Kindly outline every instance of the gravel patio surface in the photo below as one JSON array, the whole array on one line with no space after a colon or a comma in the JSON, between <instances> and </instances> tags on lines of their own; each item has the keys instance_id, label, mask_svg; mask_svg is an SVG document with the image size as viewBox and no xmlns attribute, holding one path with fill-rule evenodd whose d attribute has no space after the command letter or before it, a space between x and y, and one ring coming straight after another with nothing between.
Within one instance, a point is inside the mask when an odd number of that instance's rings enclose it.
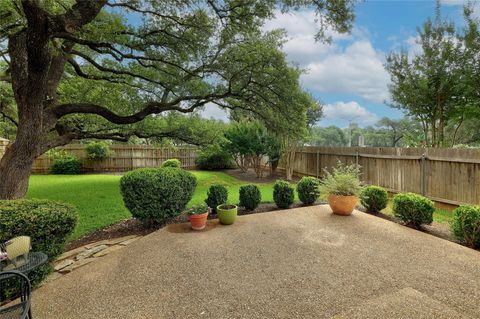
<instances>
[{"instance_id":1,"label":"gravel patio surface","mask_svg":"<svg viewBox=\"0 0 480 319\"><path fill-rule=\"evenodd\" d=\"M55 319L82 318L356 318L480 318L480 252L358 211L349 217L331 215L329 206L315 206L239 217L235 225L223 226L212 220L204 232L190 232L188 224L170 225L37 289L33 295L33 318Z\"/></svg>"}]
</instances>

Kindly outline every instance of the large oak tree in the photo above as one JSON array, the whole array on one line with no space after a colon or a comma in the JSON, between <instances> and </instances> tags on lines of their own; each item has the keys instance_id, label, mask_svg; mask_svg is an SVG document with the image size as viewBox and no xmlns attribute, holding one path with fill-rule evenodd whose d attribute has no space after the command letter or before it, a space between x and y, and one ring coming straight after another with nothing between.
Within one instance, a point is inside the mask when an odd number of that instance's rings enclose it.
<instances>
[{"instance_id":1,"label":"large oak tree","mask_svg":"<svg viewBox=\"0 0 480 319\"><path fill-rule=\"evenodd\" d=\"M0 79L9 84L14 104L7 113L4 106L0 110L3 115L8 113L17 127L15 139L0 162L0 199L22 198L26 193L31 166L35 158L52 148L80 139L92 138L126 140L133 135L143 135L135 124L149 117L168 112L190 113L210 102L228 108L244 107L267 122L281 115L292 127L307 110L294 100L300 90L298 82L299 71L288 66L280 49L283 35L280 31L265 33L261 28L265 19L272 18L275 10L289 10L307 6L316 10L319 23L317 38L325 40L328 28L340 32L346 32L350 29L353 17L353 0L263 0L110 0L0 0L0 54L4 65ZM116 95L116 99L109 99L109 94ZM97 89L102 94L90 94ZM119 96L125 99L119 104Z\"/></svg>"}]
</instances>

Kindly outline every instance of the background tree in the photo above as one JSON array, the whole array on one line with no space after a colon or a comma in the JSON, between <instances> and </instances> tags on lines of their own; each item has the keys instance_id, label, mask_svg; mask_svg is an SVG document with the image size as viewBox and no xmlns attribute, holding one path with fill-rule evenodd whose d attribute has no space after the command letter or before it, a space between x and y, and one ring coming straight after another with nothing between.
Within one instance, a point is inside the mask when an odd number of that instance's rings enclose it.
<instances>
[{"instance_id":1,"label":"background tree","mask_svg":"<svg viewBox=\"0 0 480 319\"><path fill-rule=\"evenodd\" d=\"M117 128L122 125L132 126L150 116L170 111L190 113L210 102L216 102L227 107L242 107L244 101L263 100L262 104L252 104L250 111L273 122L277 117L271 114L304 113L305 109L277 101L288 101L288 95L298 87L298 73L287 65L284 54L279 50L283 35L277 31L265 33L261 28L265 19L271 18L276 7L285 10L307 5L314 8L320 21L317 38L325 39L325 27L341 32L349 31L353 18L353 0L287 1L221 1L211 0L203 2L146 0L68 0L48 1L26 0L0 0L0 53L6 62L6 67L2 69L0 79L10 84L15 100L18 123L15 139L0 162L0 199L23 197L27 190L31 166L35 158L54 147L84 138L115 139L123 140L136 132ZM110 89L104 98L84 97L69 89L73 85L80 89L94 81L100 91L102 86L115 88L115 92L123 92L124 103L114 103L108 99ZM127 18L142 15L142 21Z\"/></svg>"},{"instance_id":2,"label":"background tree","mask_svg":"<svg viewBox=\"0 0 480 319\"><path fill-rule=\"evenodd\" d=\"M332 125L327 127L312 127L311 137L308 142L313 146L347 146L347 140L345 135L342 129L336 126Z\"/></svg>"}]
</instances>

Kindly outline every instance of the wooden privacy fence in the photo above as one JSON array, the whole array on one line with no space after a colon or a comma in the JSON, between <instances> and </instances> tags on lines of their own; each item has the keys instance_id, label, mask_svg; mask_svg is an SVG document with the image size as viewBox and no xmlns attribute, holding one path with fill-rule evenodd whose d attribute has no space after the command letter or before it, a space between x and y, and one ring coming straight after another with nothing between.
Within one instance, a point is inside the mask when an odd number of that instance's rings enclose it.
<instances>
[{"instance_id":1,"label":"wooden privacy fence","mask_svg":"<svg viewBox=\"0 0 480 319\"><path fill-rule=\"evenodd\" d=\"M124 172L138 168L151 167L160 167L163 162L168 159L175 158L179 159L182 163L182 167L189 169L195 168L195 160L197 156L197 149L190 147L182 147L171 149L161 148L157 148L153 146L131 145L111 145L110 147L112 154L108 159L98 162L93 162L87 158L84 145L80 144L71 144L60 148L78 157L82 162L83 170L87 172ZM33 165L32 173L48 173L53 162L47 155L43 155L36 159Z\"/></svg>"},{"instance_id":2,"label":"wooden privacy fence","mask_svg":"<svg viewBox=\"0 0 480 319\"><path fill-rule=\"evenodd\" d=\"M294 165L294 173L298 175L308 175L320 177L324 175L323 168L329 169L336 165L337 161L350 164L357 163L362 167L362 179L366 184L377 185L381 186L392 192L413 192L422 194L436 201L454 205L467 204L480 204L480 150L474 149L433 149L411 148L373 148L351 147L305 147L296 153ZM282 162L278 167L283 168Z\"/></svg>"},{"instance_id":3,"label":"wooden privacy fence","mask_svg":"<svg viewBox=\"0 0 480 319\"><path fill-rule=\"evenodd\" d=\"M9 145L9 140L5 139L4 139L0 137L0 159L2 158L6 150L8 143Z\"/></svg>"}]
</instances>

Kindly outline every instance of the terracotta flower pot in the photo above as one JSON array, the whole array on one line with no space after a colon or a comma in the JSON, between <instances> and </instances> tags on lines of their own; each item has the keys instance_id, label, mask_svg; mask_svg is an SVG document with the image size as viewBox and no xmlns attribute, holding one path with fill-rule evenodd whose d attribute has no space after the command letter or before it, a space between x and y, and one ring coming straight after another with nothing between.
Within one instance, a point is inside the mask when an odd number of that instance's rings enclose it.
<instances>
[{"instance_id":1,"label":"terracotta flower pot","mask_svg":"<svg viewBox=\"0 0 480 319\"><path fill-rule=\"evenodd\" d=\"M358 200L357 196L351 195L353 196L345 196L339 195L329 194L327 199L330 206L334 214L348 216L349 214L350 216L358 202Z\"/></svg>"},{"instance_id":2,"label":"terracotta flower pot","mask_svg":"<svg viewBox=\"0 0 480 319\"><path fill-rule=\"evenodd\" d=\"M191 215L190 214L189 219L191 223L191 228L194 230L201 230L205 228L207 220L208 214L209 214L208 211L202 214L197 214Z\"/></svg>"},{"instance_id":3,"label":"terracotta flower pot","mask_svg":"<svg viewBox=\"0 0 480 319\"><path fill-rule=\"evenodd\" d=\"M233 224L235 222L237 215L237 206L235 205L223 204L218 206L217 207L217 214L219 219L222 224L227 225Z\"/></svg>"}]
</instances>

